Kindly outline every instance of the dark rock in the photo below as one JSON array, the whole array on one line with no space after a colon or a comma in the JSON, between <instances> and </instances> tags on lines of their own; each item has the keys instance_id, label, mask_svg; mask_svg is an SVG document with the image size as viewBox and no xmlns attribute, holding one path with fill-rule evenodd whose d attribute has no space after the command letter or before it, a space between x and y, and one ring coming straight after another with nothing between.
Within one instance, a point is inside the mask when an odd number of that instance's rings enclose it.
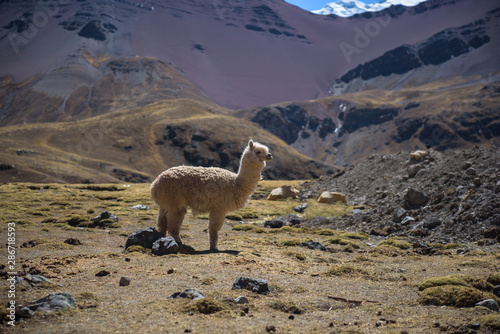
<instances>
[{"instance_id":1,"label":"dark rock","mask_svg":"<svg viewBox=\"0 0 500 334\"><path fill-rule=\"evenodd\" d=\"M173 237L161 237L161 238L155 241L152 246L152 254L160 256L163 255L171 254L175 254L179 252L179 246Z\"/></svg>"},{"instance_id":2,"label":"dark rock","mask_svg":"<svg viewBox=\"0 0 500 334\"><path fill-rule=\"evenodd\" d=\"M0 171L6 171L12 169L14 169L14 165L12 164L1 163L0 166Z\"/></svg>"},{"instance_id":3,"label":"dark rock","mask_svg":"<svg viewBox=\"0 0 500 334\"><path fill-rule=\"evenodd\" d=\"M273 325L270 325L266 326L266 331L269 333L275 333L276 331L276 327Z\"/></svg>"},{"instance_id":4,"label":"dark rock","mask_svg":"<svg viewBox=\"0 0 500 334\"><path fill-rule=\"evenodd\" d=\"M119 286L126 286L130 285L131 279L127 277L121 277L119 282Z\"/></svg>"},{"instance_id":5,"label":"dark rock","mask_svg":"<svg viewBox=\"0 0 500 334\"><path fill-rule=\"evenodd\" d=\"M435 218L431 218L423 222L423 227L427 229L432 229L438 227L442 223L439 219Z\"/></svg>"},{"instance_id":6,"label":"dark rock","mask_svg":"<svg viewBox=\"0 0 500 334\"><path fill-rule=\"evenodd\" d=\"M302 204L293 208L294 211L299 213L303 213L306 208L308 207L307 203L302 203Z\"/></svg>"},{"instance_id":7,"label":"dark rock","mask_svg":"<svg viewBox=\"0 0 500 334\"><path fill-rule=\"evenodd\" d=\"M76 305L75 299L67 292L63 292L61 293L52 293L45 297L38 300L31 304L26 307L21 308L22 312L28 315L32 315L35 311L45 313L50 313L60 311L68 307L75 309Z\"/></svg>"},{"instance_id":8,"label":"dark rock","mask_svg":"<svg viewBox=\"0 0 500 334\"><path fill-rule=\"evenodd\" d=\"M110 273L110 272L106 270L103 270L99 271L99 272L95 274L95 276L100 277L106 276L111 274Z\"/></svg>"},{"instance_id":9,"label":"dark rock","mask_svg":"<svg viewBox=\"0 0 500 334\"><path fill-rule=\"evenodd\" d=\"M385 226L381 228L374 228L370 230L370 234L372 235L385 236L383 237L390 235L392 231L392 227L388 225Z\"/></svg>"},{"instance_id":10,"label":"dark rock","mask_svg":"<svg viewBox=\"0 0 500 334\"><path fill-rule=\"evenodd\" d=\"M244 277L238 277L234 283L233 282L232 290L237 289L245 289L254 292L258 294L267 294L270 292L269 289L267 282L263 279L255 279Z\"/></svg>"},{"instance_id":11,"label":"dark rock","mask_svg":"<svg viewBox=\"0 0 500 334\"><path fill-rule=\"evenodd\" d=\"M270 221L266 221L263 226L265 227L276 228L280 228L284 226L292 226L297 225L301 223L301 218L296 215L292 214L288 214L274 219Z\"/></svg>"},{"instance_id":12,"label":"dark rock","mask_svg":"<svg viewBox=\"0 0 500 334\"><path fill-rule=\"evenodd\" d=\"M142 247L151 249L155 241L165 236L164 234L158 231L154 227L149 227L144 229L140 229L132 233L128 238L124 247L127 248L130 246L135 245L143 246Z\"/></svg>"},{"instance_id":13,"label":"dark rock","mask_svg":"<svg viewBox=\"0 0 500 334\"><path fill-rule=\"evenodd\" d=\"M328 250L320 243L318 242L310 241L308 242L302 243L301 246L306 247L308 247L310 249L318 249L324 251Z\"/></svg>"},{"instance_id":14,"label":"dark rock","mask_svg":"<svg viewBox=\"0 0 500 334\"><path fill-rule=\"evenodd\" d=\"M499 311L500 307L497 301L493 299L488 299L477 303L476 306L482 306L494 311Z\"/></svg>"},{"instance_id":15,"label":"dark rock","mask_svg":"<svg viewBox=\"0 0 500 334\"><path fill-rule=\"evenodd\" d=\"M500 285L496 285L493 289L493 294L498 297L500 297Z\"/></svg>"},{"instance_id":16,"label":"dark rock","mask_svg":"<svg viewBox=\"0 0 500 334\"><path fill-rule=\"evenodd\" d=\"M88 23L84 26L82 28L78 33L79 36L87 38L94 39L98 41L104 41L106 38L105 30L104 30L99 21L93 21Z\"/></svg>"},{"instance_id":17,"label":"dark rock","mask_svg":"<svg viewBox=\"0 0 500 334\"><path fill-rule=\"evenodd\" d=\"M408 211L403 208L399 207L395 209L393 213L393 222L397 224L399 224L404 217L406 216L407 212Z\"/></svg>"},{"instance_id":18,"label":"dark rock","mask_svg":"<svg viewBox=\"0 0 500 334\"><path fill-rule=\"evenodd\" d=\"M493 227L482 231L483 236L486 238L497 239L500 235L500 227Z\"/></svg>"},{"instance_id":19,"label":"dark rock","mask_svg":"<svg viewBox=\"0 0 500 334\"><path fill-rule=\"evenodd\" d=\"M358 108L352 107L347 113L344 120L342 129L347 132L351 133L359 129L359 128L383 123L393 119L393 118L399 114L400 108Z\"/></svg>"},{"instance_id":20,"label":"dark rock","mask_svg":"<svg viewBox=\"0 0 500 334\"><path fill-rule=\"evenodd\" d=\"M468 168L465 173L468 175L474 176L472 175L477 175L477 171L474 168L470 167L472 168Z\"/></svg>"},{"instance_id":21,"label":"dark rock","mask_svg":"<svg viewBox=\"0 0 500 334\"><path fill-rule=\"evenodd\" d=\"M38 243L36 240L30 240L25 242L19 247L24 248L29 248L34 247L39 244Z\"/></svg>"},{"instance_id":22,"label":"dark rock","mask_svg":"<svg viewBox=\"0 0 500 334\"><path fill-rule=\"evenodd\" d=\"M417 209L423 206L428 202L429 198L424 192L415 189L409 188L411 189L408 189L404 197L404 207L407 209Z\"/></svg>"},{"instance_id":23,"label":"dark rock","mask_svg":"<svg viewBox=\"0 0 500 334\"><path fill-rule=\"evenodd\" d=\"M100 222L101 220L108 219L113 221L114 222L118 222L118 218L112 214L108 211L103 211L102 213L95 217L91 219L90 220L96 224Z\"/></svg>"},{"instance_id":24,"label":"dark rock","mask_svg":"<svg viewBox=\"0 0 500 334\"><path fill-rule=\"evenodd\" d=\"M72 245L80 245L82 244L80 240L76 238L69 238L65 240L64 243Z\"/></svg>"},{"instance_id":25,"label":"dark rock","mask_svg":"<svg viewBox=\"0 0 500 334\"><path fill-rule=\"evenodd\" d=\"M168 297L168 299L183 298L195 300L201 299L205 298L205 294L201 290L192 288L194 289L186 289L185 291L181 292L177 292Z\"/></svg>"}]
</instances>

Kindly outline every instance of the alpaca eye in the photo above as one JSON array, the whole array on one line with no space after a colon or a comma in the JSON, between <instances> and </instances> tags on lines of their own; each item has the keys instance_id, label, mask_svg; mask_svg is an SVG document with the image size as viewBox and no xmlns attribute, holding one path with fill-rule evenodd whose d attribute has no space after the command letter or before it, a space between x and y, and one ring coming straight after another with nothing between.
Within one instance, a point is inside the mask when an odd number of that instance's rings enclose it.
<instances>
[{"instance_id":1,"label":"alpaca eye","mask_svg":"<svg viewBox=\"0 0 500 334\"><path fill-rule=\"evenodd\" d=\"M256 151L256 155L257 153L258 155L262 153L261 151Z\"/></svg>"}]
</instances>

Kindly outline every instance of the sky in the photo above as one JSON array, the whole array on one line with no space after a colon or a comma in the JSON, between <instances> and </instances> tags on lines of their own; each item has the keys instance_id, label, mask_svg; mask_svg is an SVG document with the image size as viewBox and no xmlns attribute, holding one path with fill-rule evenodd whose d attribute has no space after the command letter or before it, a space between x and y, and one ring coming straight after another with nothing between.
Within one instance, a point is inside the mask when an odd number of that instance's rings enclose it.
<instances>
[{"instance_id":1,"label":"sky","mask_svg":"<svg viewBox=\"0 0 500 334\"><path fill-rule=\"evenodd\" d=\"M294 5L309 11L314 10L318 10L324 7L327 3L334 2L337 0L284 0L287 2ZM373 0L359 0L365 3L370 3L377 2L379 1Z\"/></svg>"}]
</instances>

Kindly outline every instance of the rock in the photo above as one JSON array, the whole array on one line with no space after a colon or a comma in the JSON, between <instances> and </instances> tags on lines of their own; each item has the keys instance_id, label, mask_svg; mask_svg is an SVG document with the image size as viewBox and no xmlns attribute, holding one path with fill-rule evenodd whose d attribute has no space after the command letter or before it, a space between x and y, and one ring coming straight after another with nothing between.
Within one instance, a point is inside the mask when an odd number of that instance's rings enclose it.
<instances>
[{"instance_id":1,"label":"rock","mask_svg":"<svg viewBox=\"0 0 500 334\"><path fill-rule=\"evenodd\" d=\"M477 303L476 306L482 306L494 311L498 311L500 310L500 306L496 300L492 299L488 299Z\"/></svg>"},{"instance_id":2,"label":"rock","mask_svg":"<svg viewBox=\"0 0 500 334\"><path fill-rule=\"evenodd\" d=\"M324 251L326 251L327 250L325 246L318 242L310 241L308 242L302 243L301 246L306 247L308 247L310 249L318 249Z\"/></svg>"},{"instance_id":3,"label":"rock","mask_svg":"<svg viewBox=\"0 0 500 334\"><path fill-rule=\"evenodd\" d=\"M292 226L297 225L301 223L301 218L296 215L292 214L288 214L283 216L275 218L269 221L264 222L263 226L265 227L276 228L280 228L284 226Z\"/></svg>"},{"instance_id":4,"label":"rock","mask_svg":"<svg viewBox=\"0 0 500 334\"><path fill-rule=\"evenodd\" d=\"M392 231L392 230L391 226L387 225L382 228L374 228L370 230L370 234L372 235L385 236L383 237L390 235Z\"/></svg>"},{"instance_id":5,"label":"rock","mask_svg":"<svg viewBox=\"0 0 500 334\"><path fill-rule=\"evenodd\" d=\"M258 294L268 294L269 292L269 288L267 282L263 279L255 279L244 277L238 277L234 283L233 282L232 290L237 289L245 289L254 292Z\"/></svg>"},{"instance_id":6,"label":"rock","mask_svg":"<svg viewBox=\"0 0 500 334\"><path fill-rule=\"evenodd\" d=\"M195 300L197 300L205 298L205 294L201 290L192 288L193 289L187 289L182 292L177 292L168 297L168 299L183 298Z\"/></svg>"},{"instance_id":7,"label":"rock","mask_svg":"<svg viewBox=\"0 0 500 334\"><path fill-rule=\"evenodd\" d=\"M233 301L237 304L248 304L249 302L247 298L243 296L239 296Z\"/></svg>"},{"instance_id":8,"label":"rock","mask_svg":"<svg viewBox=\"0 0 500 334\"><path fill-rule=\"evenodd\" d=\"M39 275L26 274L25 279L32 285L36 285L45 282L61 287L62 287L62 285L55 283L43 276Z\"/></svg>"},{"instance_id":9,"label":"rock","mask_svg":"<svg viewBox=\"0 0 500 334\"><path fill-rule=\"evenodd\" d=\"M151 208L148 206L139 204L131 207L130 208L130 209L135 210L148 210Z\"/></svg>"},{"instance_id":10,"label":"rock","mask_svg":"<svg viewBox=\"0 0 500 334\"><path fill-rule=\"evenodd\" d=\"M131 279L127 277L121 277L119 282L119 286L126 286L130 285Z\"/></svg>"},{"instance_id":11,"label":"rock","mask_svg":"<svg viewBox=\"0 0 500 334\"><path fill-rule=\"evenodd\" d=\"M408 176L410 177L414 177L418 172L424 168L423 166L418 164L413 164L415 165L410 165L407 170Z\"/></svg>"},{"instance_id":12,"label":"rock","mask_svg":"<svg viewBox=\"0 0 500 334\"><path fill-rule=\"evenodd\" d=\"M494 285L493 291L492 291L495 296L500 297L500 285L496 285L495 287Z\"/></svg>"},{"instance_id":13,"label":"rock","mask_svg":"<svg viewBox=\"0 0 500 334\"><path fill-rule=\"evenodd\" d=\"M152 226L144 229L140 229L132 233L128 238L126 242L125 248L128 248L129 246L136 245L142 246L142 247L151 249L155 241L164 236L164 234L156 230Z\"/></svg>"},{"instance_id":14,"label":"rock","mask_svg":"<svg viewBox=\"0 0 500 334\"><path fill-rule=\"evenodd\" d=\"M468 168L465 172L468 176L469 175L473 176L477 174L476 170L475 169L471 167L472 168Z\"/></svg>"},{"instance_id":15,"label":"rock","mask_svg":"<svg viewBox=\"0 0 500 334\"><path fill-rule=\"evenodd\" d=\"M439 219L435 218L431 218L423 222L423 227L427 229L432 229L438 227L442 223Z\"/></svg>"},{"instance_id":16,"label":"rock","mask_svg":"<svg viewBox=\"0 0 500 334\"><path fill-rule=\"evenodd\" d=\"M302 204L293 208L294 211L299 213L303 213L306 208L308 207L307 203L302 203Z\"/></svg>"},{"instance_id":17,"label":"rock","mask_svg":"<svg viewBox=\"0 0 500 334\"><path fill-rule=\"evenodd\" d=\"M100 277L106 276L111 274L110 273L110 272L106 270L103 270L99 271L99 272L95 274L95 276Z\"/></svg>"},{"instance_id":18,"label":"rock","mask_svg":"<svg viewBox=\"0 0 500 334\"><path fill-rule=\"evenodd\" d=\"M103 211L102 213L95 217L91 219L90 219L94 224L98 224L99 222L103 220L108 219L114 222L118 222L118 218L112 214L108 211Z\"/></svg>"},{"instance_id":19,"label":"rock","mask_svg":"<svg viewBox=\"0 0 500 334\"><path fill-rule=\"evenodd\" d=\"M269 195L267 199L268 200L277 200L285 198L296 198L300 193L297 189L293 188L289 185L284 185L280 187L273 189Z\"/></svg>"},{"instance_id":20,"label":"rock","mask_svg":"<svg viewBox=\"0 0 500 334\"><path fill-rule=\"evenodd\" d=\"M428 202L429 198L424 192L411 188L409 188L404 196L404 208L407 209L414 210L412 209L417 209L423 206Z\"/></svg>"},{"instance_id":21,"label":"rock","mask_svg":"<svg viewBox=\"0 0 500 334\"><path fill-rule=\"evenodd\" d=\"M152 246L152 254L160 256L170 254L174 254L178 253L179 249L179 246L173 237L162 237L154 242Z\"/></svg>"},{"instance_id":22,"label":"rock","mask_svg":"<svg viewBox=\"0 0 500 334\"><path fill-rule=\"evenodd\" d=\"M320 203L328 203L341 202L345 204L347 204L346 196L342 194L337 192L332 192L326 191L322 193L318 199L319 204Z\"/></svg>"},{"instance_id":23,"label":"rock","mask_svg":"<svg viewBox=\"0 0 500 334\"><path fill-rule=\"evenodd\" d=\"M405 216L401 221L400 224L403 225L407 225L412 223L416 220L414 218L409 216Z\"/></svg>"},{"instance_id":24,"label":"rock","mask_svg":"<svg viewBox=\"0 0 500 334\"><path fill-rule=\"evenodd\" d=\"M50 313L60 311L68 307L75 309L76 305L75 299L67 292L63 292L61 293L52 293L45 297L38 300L31 304L26 307L21 308L21 312L31 316L35 311L45 313Z\"/></svg>"},{"instance_id":25,"label":"rock","mask_svg":"<svg viewBox=\"0 0 500 334\"><path fill-rule=\"evenodd\" d=\"M414 164L420 162L421 162L427 159L429 155L428 151L416 150L418 151L411 152L410 155L410 163Z\"/></svg>"},{"instance_id":26,"label":"rock","mask_svg":"<svg viewBox=\"0 0 500 334\"><path fill-rule=\"evenodd\" d=\"M72 245L80 245L82 244L80 240L76 238L69 238L65 240L64 243Z\"/></svg>"},{"instance_id":27,"label":"rock","mask_svg":"<svg viewBox=\"0 0 500 334\"><path fill-rule=\"evenodd\" d=\"M499 236L500 238L500 227L491 227L493 228L486 229L482 231L483 236L486 238L497 239Z\"/></svg>"},{"instance_id":28,"label":"rock","mask_svg":"<svg viewBox=\"0 0 500 334\"><path fill-rule=\"evenodd\" d=\"M393 212L393 222L397 224L399 224L404 217L406 216L407 212L408 211L401 207L397 207Z\"/></svg>"}]
</instances>

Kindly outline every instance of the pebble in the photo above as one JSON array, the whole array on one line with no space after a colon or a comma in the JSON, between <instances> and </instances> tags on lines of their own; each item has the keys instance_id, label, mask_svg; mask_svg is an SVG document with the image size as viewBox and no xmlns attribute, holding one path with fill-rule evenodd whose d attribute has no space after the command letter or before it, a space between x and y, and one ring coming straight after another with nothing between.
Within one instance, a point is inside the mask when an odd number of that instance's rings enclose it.
<instances>
[{"instance_id":1,"label":"pebble","mask_svg":"<svg viewBox=\"0 0 500 334\"><path fill-rule=\"evenodd\" d=\"M201 290L192 288L193 289L187 289L182 292L177 292L168 297L168 299L183 298L195 300L201 299L205 298L205 294Z\"/></svg>"},{"instance_id":2,"label":"pebble","mask_svg":"<svg viewBox=\"0 0 500 334\"><path fill-rule=\"evenodd\" d=\"M238 296L234 301L235 303L240 304L248 304L249 302L247 298L243 296Z\"/></svg>"},{"instance_id":3,"label":"pebble","mask_svg":"<svg viewBox=\"0 0 500 334\"><path fill-rule=\"evenodd\" d=\"M121 277L119 282L119 286L126 286L130 285L131 279L127 277Z\"/></svg>"},{"instance_id":4,"label":"pebble","mask_svg":"<svg viewBox=\"0 0 500 334\"><path fill-rule=\"evenodd\" d=\"M95 274L95 276L100 277L106 276L111 274L110 273L110 272L106 270L103 270L99 271L99 272Z\"/></svg>"},{"instance_id":5,"label":"pebble","mask_svg":"<svg viewBox=\"0 0 500 334\"><path fill-rule=\"evenodd\" d=\"M128 238L125 245L125 249L133 245L138 245L147 248L151 249L154 242L164 236L164 234L158 231L154 227L149 227L144 229L140 229L132 233Z\"/></svg>"},{"instance_id":6,"label":"pebble","mask_svg":"<svg viewBox=\"0 0 500 334\"><path fill-rule=\"evenodd\" d=\"M476 306L482 306L487 308L493 311L498 311L500 310L500 306L496 300L492 299L488 299L477 303Z\"/></svg>"}]
</instances>

